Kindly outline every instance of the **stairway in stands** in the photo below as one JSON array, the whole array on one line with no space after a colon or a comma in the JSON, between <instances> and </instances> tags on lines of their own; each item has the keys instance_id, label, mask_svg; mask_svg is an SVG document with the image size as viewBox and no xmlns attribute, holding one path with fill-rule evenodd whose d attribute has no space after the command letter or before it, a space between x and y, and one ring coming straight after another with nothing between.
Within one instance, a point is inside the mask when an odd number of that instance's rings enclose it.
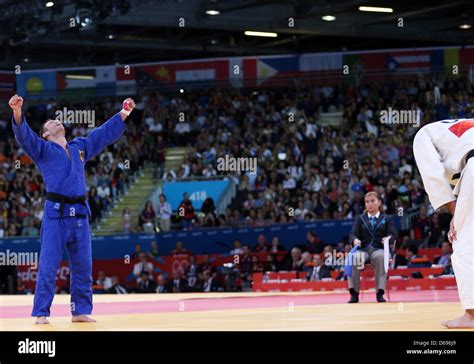
<instances>
[{"instance_id":1,"label":"stairway in stands","mask_svg":"<svg viewBox=\"0 0 474 364\"><path fill-rule=\"evenodd\" d=\"M125 206L130 208L132 219L132 223L135 227L138 221L138 217L142 210L146 202L151 196L155 189L161 186L161 180L157 183L153 183L152 176L152 163L147 163L136 180L114 205L110 212L105 215L93 231L93 235L108 235L112 234L123 233L123 222L122 213ZM173 169L176 173L181 166L186 152L186 148L168 148L165 153L165 170Z\"/></svg>"}]
</instances>

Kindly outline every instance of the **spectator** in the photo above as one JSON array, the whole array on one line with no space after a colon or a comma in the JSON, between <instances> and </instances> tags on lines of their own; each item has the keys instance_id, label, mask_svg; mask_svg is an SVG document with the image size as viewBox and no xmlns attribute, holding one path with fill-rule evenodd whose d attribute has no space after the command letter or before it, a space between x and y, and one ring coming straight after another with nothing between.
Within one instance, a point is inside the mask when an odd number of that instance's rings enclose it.
<instances>
[{"instance_id":1,"label":"spectator","mask_svg":"<svg viewBox=\"0 0 474 364\"><path fill-rule=\"evenodd\" d=\"M130 256L133 258L138 258L140 254L142 251L141 246L140 244L136 244L135 246L135 250L133 254Z\"/></svg>"},{"instance_id":2,"label":"spectator","mask_svg":"<svg viewBox=\"0 0 474 364\"><path fill-rule=\"evenodd\" d=\"M173 278L171 282L171 291L174 293L186 292L187 288L186 281L187 280L182 277L183 273L177 270L173 272Z\"/></svg>"},{"instance_id":3,"label":"spectator","mask_svg":"<svg viewBox=\"0 0 474 364\"><path fill-rule=\"evenodd\" d=\"M189 195L188 193L184 193L183 195L183 199L180 203L178 209L178 213L180 217L182 222L182 226L184 230L187 230L191 228L194 220L196 216L194 210L192 203L189 199Z\"/></svg>"},{"instance_id":4,"label":"spectator","mask_svg":"<svg viewBox=\"0 0 474 364\"><path fill-rule=\"evenodd\" d=\"M427 242L424 246L427 247L440 247L445 237L446 233L443 229L443 228L440 222L440 217L438 213L434 213L431 217L430 225Z\"/></svg>"},{"instance_id":5,"label":"spectator","mask_svg":"<svg viewBox=\"0 0 474 364\"><path fill-rule=\"evenodd\" d=\"M266 272L275 272L278 270L277 265L275 260L275 256L272 254L267 254L266 257L266 262L265 260L263 271Z\"/></svg>"},{"instance_id":6,"label":"spectator","mask_svg":"<svg viewBox=\"0 0 474 364\"><path fill-rule=\"evenodd\" d=\"M156 293L168 293L170 292L169 285L166 281L163 274L159 274L157 278L157 282L156 289L155 288Z\"/></svg>"},{"instance_id":7,"label":"spectator","mask_svg":"<svg viewBox=\"0 0 474 364\"><path fill-rule=\"evenodd\" d=\"M302 270L304 273L308 273L313 270L312 269L313 264L312 263L312 257L310 253L308 252L304 252L301 254L302 266Z\"/></svg>"},{"instance_id":8,"label":"spectator","mask_svg":"<svg viewBox=\"0 0 474 364\"><path fill-rule=\"evenodd\" d=\"M150 252L148 252L148 256L152 259L157 258L159 255L159 250L158 245L156 241L152 241L150 244Z\"/></svg>"},{"instance_id":9,"label":"spectator","mask_svg":"<svg viewBox=\"0 0 474 364\"><path fill-rule=\"evenodd\" d=\"M193 290L196 285L198 277L198 272L199 268L196 262L196 257L193 255L189 255L189 261L186 268L185 272L187 281L187 285L191 291L192 290Z\"/></svg>"},{"instance_id":10,"label":"spectator","mask_svg":"<svg viewBox=\"0 0 474 364\"><path fill-rule=\"evenodd\" d=\"M289 258L285 263L282 270L289 271L302 271L304 264L303 260L301 258L302 252L301 254L301 249L297 247L295 247L291 249L291 254Z\"/></svg>"},{"instance_id":11,"label":"spectator","mask_svg":"<svg viewBox=\"0 0 474 364\"><path fill-rule=\"evenodd\" d=\"M306 245L306 251L307 251L312 254L320 254L323 252L324 248L323 244L319 238L317 237L316 233L312 231L308 231L307 236L308 242Z\"/></svg>"},{"instance_id":12,"label":"spectator","mask_svg":"<svg viewBox=\"0 0 474 364\"><path fill-rule=\"evenodd\" d=\"M142 227L143 231L150 233L154 232L155 230L156 215L154 209L153 209L151 201L147 201L147 202L139 217L139 226Z\"/></svg>"},{"instance_id":13,"label":"spectator","mask_svg":"<svg viewBox=\"0 0 474 364\"><path fill-rule=\"evenodd\" d=\"M102 208L100 197L98 196L96 188L93 186L89 189L88 196L88 201L91 211L91 221L94 222L99 220L102 216L101 210Z\"/></svg>"},{"instance_id":14,"label":"spectator","mask_svg":"<svg viewBox=\"0 0 474 364\"><path fill-rule=\"evenodd\" d=\"M262 234L261 233L258 237L257 245L254 247L253 251L257 253L266 252L270 251L271 245L268 243L267 242L264 235Z\"/></svg>"},{"instance_id":15,"label":"spectator","mask_svg":"<svg viewBox=\"0 0 474 364\"><path fill-rule=\"evenodd\" d=\"M283 182L283 189L291 190L296 188L296 182L294 178L288 173L285 174L285 179Z\"/></svg>"},{"instance_id":16,"label":"spectator","mask_svg":"<svg viewBox=\"0 0 474 364\"><path fill-rule=\"evenodd\" d=\"M238 239L234 241L234 249L231 250L230 254L233 255L238 255L242 254L243 250L241 246L241 243Z\"/></svg>"},{"instance_id":17,"label":"spectator","mask_svg":"<svg viewBox=\"0 0 474 364\"><path fill-rule=\"evenodd\" d=\"M428 239L430 228L430 222L427 216L426 206L421 206L419 211L419 215L415 219L413 223L412 227L410 231L410 235L411 239L422 244L426 240Z\"/></svg>"},{"instance_id":18,"label":"spectator","mask_svg":"<svg viewBox=\"0 0 474 364\"><path fill-rule=\"evenodd\" d=\"M184 248L184 246L182 242L180 241L178 241L175 246L175 249L170 253L174 256L179 255L190 255L190 252Z\"/></svg>"},{"instance_id":19,"label":"spectator","mask_svg":"<svg viewBox=\"0 0 474 364\"><path fill-rule=\"evenodd\" d=\"M211 270L207 270L203 272L203 292L215 292L219 291L219 284L217 280L217 272L211 273Z\"/></svg>"},{"instance_id":20,"label":"spectator","mask_svg":"<svg viewBox=\"0 0 474 364\"><path fill-rule=\"evenodd\" d=\"M206 254L203 254L202 260L198 267L199 272L202 272L206 270L212 270L212 266L211 261L208 254L204 253Z\"/></svg>"},{"instance_id":21,"label":"spectator","mask_svg":"<svg viewBox=\"0 0 474 364\"><path fill-rule=\"evenodd\" d=\"M156 288L154 283L149 274L147 271L144 271L140 273L140 277L139 277L137 293L154 293Z\"/></svg>"},{"instance_id":22,"label":"spectator","mask_svg":"<svg viewBox=\"0 0 474 364\"><path fill-rule=\"evenodd\" d=\"M35 225L35 221L32 219L30 219L27 227L23 229L23 236L36 237L40 236L39 235L39 230Z\"/></svg>"},{"instance_id":23,"label":"spectator","mask_svg":"<svg viewBox=\"0 0 474 364\"><path fill-rule=\"evenodd\" d=\"M318 254L313 255L313 266L311 271L307 276L307 280L312 282L315 281L319 281L325 278L331 278L331 271L324 263L324 262Z\"/></svg>"},{"instance_id":24,"label":"spectator","mask_svg":"<svg viewBox=\"0 0 474 364\"><path fill-rule=\"evenodd\" d=\"M99 197L100 204L102 210L107 210L112 201L111 199L111 195L110 188L106 183L107 182L102 182L101 187L100 185L97 189L97 194Z\"/></svg>"},{"instance_id":25,"label":"spectator","mask_svg":"<svg viewBox=\"0 0 474 364\"><path fill-rule=\"evenodd\" d=\"M98 279L96 280L96 284L103 287L104 290L107 290L111 288L113 284L111 278L107 277L104 272L105 271L99 271L98 275Z\"/></svg>"},{"instance_id":26,"label":"spectator","mask_svg":"<svg viewBox=\"0 0 474 364\"><path fill-rule=\"evenodd\" d=\"M166 182L173 182L177 180L177 176L175 171L173 170L169 170L164 173L162 177L162 180Z\"/></svg>"},{"instance_id":27,"label":"spectator","mask_svg":"<svg viewBox=\"0 0 474 364\"><path fill-rule=\"evenodd\" d=\"M147 272L148 274L147 278L152 279L152 275L154 271L154 268L153 263L149 262L147 256L144 252L140 252L139 255L139 259L140 261L134 265L133 272L134 275L137 279L137 283L140 279L142 271L143 272Z\"/></svg>"},{"instance_id":28,"label":"spectator","mask_svg":"<svg viewBox=\"0 0 474 364\"><path fill-rule=\"evenodd\" d=\"M130 210L128 207L125 207L122 212L123 222L124 232L126 233L130 233L132 228L132 226L131 219L132 221Z\"/></svg>"},{"instance_id":29,"label":"spectator","mask_svg":"<svg viewBox=\"0 0 474 364\"><path fill-rule=\"evenodd\" d=\"M258 272L262 272L263 270L263 268L260 263L259 260L258 256L254 255L251 260L252 264L251 272L253 273Z\"/></svg>"},{"instance_id":30,"label":"spectator","mask_svg":"<svg viewBox=\"0 0 474 364\"><path fill-rule=\"evenodd\" d=\"M203 214L208 214L210 213L214 215L215 215L215 210L216 210L214 202L212 198L210 197L209 197L205 199L201 207L201 212L205 213Z\"/></svg>"},{"instance_id":31,"label":"spectator","mask_svg":"<svg viewBox=\"0 0 474 364\"><path fill-rule=\"evenodd\" d=\"M128 292L126 288L121 285L120 284L117 276L112 276L111 279L111 286L107 291L108 293L117 294L127 294Z\"/></svg>"},{"instance_id":32,"label":"spectator","mask_svg":"<svg viewBox=\"0 0 474 364\"><path fill-rule=\"evenodd\" d=\"M242 248L242 254L240 260L240 270L242 277L246 277L247 275L251 273L252 267L252 258L250 252L249 246L245 243Z\"/></svg>"},{"instance_id":33,"label":"spectator","mask_svg":"<svg viewBox=\"0 0 474 364\"><path fill-rule=\"evenodd\" d=\"M406 259L408 268L410 268L416 266L416 263L413 261L418 258L418 248L415 244L411 244L408 248L406 254Z\"/></svg>"},{"instance_id":34,"label":"spectator","mask_svg":"<svg viewBox=\"0 0 474 364\"><path fill-rule=\"evenodd\" d=\"M285 252L286 250L284 246L280 244L279 239L278 237L274 237L272 240L271 247L269 251L273 253L281 252Z\"/></svg>"},{"instance_id":35,"label":"spectator","mask_svg":"<svg viewBox=\"0 0 474 364\"><path fill-rule=\"evenodd\" d=\"M451 264L451 260L452 250L451 244L449 242L445 241L442 245L442 254L441 256L434 259L434 263L438 265L441 265L446 268L447 266Z\"/></svg>"},{"instance_id":36,"label":"spectator","mask_svg":"<svg viewBox=\"0 0 474 364\"><path fill-rule=\"evenodd\" d=\"M171 206L166 200L166 196L163 194L160 195L160 200L158 209L159 217L159 224L161 231L166 232L170 231L171 227L171 219L172 211Z\"/></svg>"}]
</instances>

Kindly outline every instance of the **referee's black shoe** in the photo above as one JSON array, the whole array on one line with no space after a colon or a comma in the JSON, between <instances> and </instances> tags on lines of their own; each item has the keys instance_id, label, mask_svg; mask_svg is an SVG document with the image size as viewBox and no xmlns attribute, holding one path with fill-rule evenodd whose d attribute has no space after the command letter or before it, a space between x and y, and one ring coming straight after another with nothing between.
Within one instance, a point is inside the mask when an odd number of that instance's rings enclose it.
<instances>
[{"instance_id":1,"label":"referee's black shoe","mask_svg":"<svg viewBox=\"0 0 474 364\"><path fill-rule=\"evenodd\" d=\"M384 291L383 289L379 289L377 292L376 296L377 302L386 302L386 301L383 296L384 295Z\"/></svg>"},{"instance_id":2,"label":"referee's black shoe","mask_svg":"<svg viewBox=\"0 0 474 364\"><path fill-rule=\"evenodd\" d=\"M352 288L348 290L350 291L351 297L348 303L358 303L359 301L359 293Z\"/></svg>"}]
</instances>

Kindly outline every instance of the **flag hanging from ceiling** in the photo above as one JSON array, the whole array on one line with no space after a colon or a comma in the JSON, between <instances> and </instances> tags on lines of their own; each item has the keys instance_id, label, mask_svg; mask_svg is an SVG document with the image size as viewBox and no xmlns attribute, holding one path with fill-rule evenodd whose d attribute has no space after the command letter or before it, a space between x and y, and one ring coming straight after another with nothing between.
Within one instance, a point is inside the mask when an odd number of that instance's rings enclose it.
<instances>
[{"instance_id":1,"label":"flag hanging from ceiling","mask_svg":"<svg viewBox=\"0 0 474 364\"><path fill-rule=\"evenodd\" d=\"M14 93L14 86L15 76L13 72L7 71L0 71L0 99L9 99Z\"/></svg>"}]
</instances>

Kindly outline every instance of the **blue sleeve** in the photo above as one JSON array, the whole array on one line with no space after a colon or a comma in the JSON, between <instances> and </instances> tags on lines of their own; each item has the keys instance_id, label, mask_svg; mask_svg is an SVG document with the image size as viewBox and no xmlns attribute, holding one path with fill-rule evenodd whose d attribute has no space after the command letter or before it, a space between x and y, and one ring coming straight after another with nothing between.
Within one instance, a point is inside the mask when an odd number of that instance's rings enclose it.
<instances>
[{"instance_id":1,"label":"blue sleeve","mask_svg":"<svg viewBox=\"0 0 474 364\"><path fill-rule=\"evenodd\" d=\"M22 115L22 124L17 125L13 117L12 118L12 127L15 137L15 138L21 147L28 155L32 159L36 162L42 158L44 154L48 142L41 138L31 129L27 123L24 115Z\"/></svg>"},{"instance_id":2,"label":"blue sleeve","mask_svg":"<svg viewBox=\"0 0 474 364\"><path fill-rule=\"evenodd\" d=\"M124 123L119 113L117 113L111 118L99 127L95 129L85 137L76 138L75 140L79 141L83 145L85 156L85 161L89 160L99 153L107 146L113 143L120 138L126 128Z\"/></svg>"}]
</instances>

